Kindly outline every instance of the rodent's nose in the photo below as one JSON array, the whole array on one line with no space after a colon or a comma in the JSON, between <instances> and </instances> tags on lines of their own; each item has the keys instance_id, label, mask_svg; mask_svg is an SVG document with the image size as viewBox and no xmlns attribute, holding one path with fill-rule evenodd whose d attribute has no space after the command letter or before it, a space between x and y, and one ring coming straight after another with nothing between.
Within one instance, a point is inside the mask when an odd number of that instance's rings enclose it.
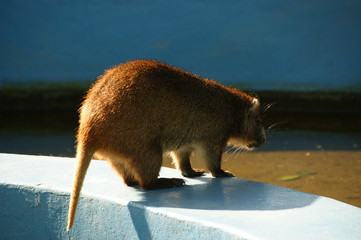
<instances>
[{"instance_id":1,"label":"rodent's nose","mask_svg":"<svg viewBox=\"0 0 361 240\"><path fill-rule=\"evenodd\" d=\"M247 147L252 149L257 148L263 144L266 140L265 136L266 135L262 134L258 136L256 140L256 142L249 144Z\"/></svg>"},{"instance_id":2,"label":"rodent's nose","mask_svg":"<svg viewBox=\"0 0 361 240\"><path fill-rule=\"evenodd\" d=\"M266 140L265 136L263 135L265 134L260 134L262 135L258 136L257 141L257 147L258 147L263 144Z\"/></svg>"}]
</instances>

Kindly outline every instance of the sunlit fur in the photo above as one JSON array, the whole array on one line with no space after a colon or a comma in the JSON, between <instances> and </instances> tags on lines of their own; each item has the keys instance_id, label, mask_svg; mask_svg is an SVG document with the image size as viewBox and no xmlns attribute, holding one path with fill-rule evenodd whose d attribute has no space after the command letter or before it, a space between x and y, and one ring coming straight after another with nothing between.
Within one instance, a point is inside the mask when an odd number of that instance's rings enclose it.
<instances>
[{"instance_id":1,"label":"sunlit fur","mask_svg":"<svg viewBox=\"0 0 361 240\"><path fill-rule=\"evenodd\" d=\"M202 78L182 70L156 61L146 60L137 60L117 66L105 72L92 87L89 91L80 110L77 155L78 162L75 170L73 191L70 198L68 220L68 230L72 226L83 181L92 156L95 155L108 161L128 186L138 184L143 190L183 186L184 179L163 179L158 177L164 153L171 153L177 167L185 177L201 176L204 172L195 170L190 165L190 155L194 153L200 156L206 163L208 169L214 177L224 177L233 175L221 169L221 156L229 140L235 144L250 148L256 148L264 142L264 131L259 118L259 101L248 95L236 89L226 87L214 81Z\"/></svg>"}]
</instances>

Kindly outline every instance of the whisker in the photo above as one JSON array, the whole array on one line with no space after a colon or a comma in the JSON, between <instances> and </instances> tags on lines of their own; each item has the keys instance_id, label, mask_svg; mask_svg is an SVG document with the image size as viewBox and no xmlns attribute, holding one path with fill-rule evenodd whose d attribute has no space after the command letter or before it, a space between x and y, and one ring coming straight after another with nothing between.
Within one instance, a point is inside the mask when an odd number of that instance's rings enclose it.
<instances>
[{"instance_id":1,"label":"whisker","mask_svg":"<svg viewBox=\"0 0 361 240\"><path fill-rule=\"evenodd\" d=\"M237 152L236 150L234 159L238 158L239 154L240 154L239 150L241 149L237 148Z\"/></svg>"},{"instance_id":2,"label":"whisker","mask_svg":"<svg viewBox=\"0 0 361 240\"><path fill-rule=\"evenodd\" d=\"M235 149L235 147L231 145L227 146L227 148L225 152L225 153L229 153Z\"/></svg>"},{"instance_id":3,"label":"whisker","mask_svg":"<svg viewBox=\"0 0 361 240\"><path fill-rule=\"evenodd\" d=\"M246 151L247 153L247 149L245 147L241 146L237 146L229 145L226 150L225 153L229 153L233 156L229 159L234 160L240 157L242 158L245 153Z\"/></svg>"},{"instance_id":4,"label":"whisker","mask_svg":"<svg viewBox=\"0 0 361 240\"><path fill-rule=\"evenodd\" d=\"M262 115L267 111L274 105L278 103L276 102L271 102L273 103L266 104L262 112Z\"/></svg>"},{"instance_id":5,"label":"whisker","mask_svg":"<svg viewBox=\"0 0 361 240\"><path fill-rule=\"evenodd\" d=\"M275 127L280 125L283 124L288 123L288 121L279 121L281 122L277 122L271 125L267 128L267 130L271 130L275 128Z\"/></svg>"},{"instance_id":6,"label":"whisker","mask_svg":"<svg viewBox=\"0 0 361 240\"><path fill-rule=\"evenodd\" d=\"M235 158L238 158L240 155L241 159L242 157L246 151L247 150L243 147L238 147L237 149Z\"/></svg>"}]
</instances>

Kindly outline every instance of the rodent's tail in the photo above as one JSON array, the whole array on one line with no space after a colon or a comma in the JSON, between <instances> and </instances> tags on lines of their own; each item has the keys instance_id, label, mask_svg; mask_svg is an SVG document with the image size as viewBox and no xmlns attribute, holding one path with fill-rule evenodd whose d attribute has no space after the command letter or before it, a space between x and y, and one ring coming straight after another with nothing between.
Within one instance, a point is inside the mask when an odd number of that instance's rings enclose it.
<instances>
[{"instance_id":1,"label":"rodent's tail","mask_svg":"<svg viewBox=\"0 0 361 240\"><path fill-rule=\"evenodd\" d=\"M85 146L79 143L78 142L77 151L77 162L74 174L73 187L73 189L70 197L68 213L67 232L71 228L74 221L77 207L79 199L80 193L86 173L90 163L93 153L93 151L89 151Z\"/></svg>"}]
</instances>

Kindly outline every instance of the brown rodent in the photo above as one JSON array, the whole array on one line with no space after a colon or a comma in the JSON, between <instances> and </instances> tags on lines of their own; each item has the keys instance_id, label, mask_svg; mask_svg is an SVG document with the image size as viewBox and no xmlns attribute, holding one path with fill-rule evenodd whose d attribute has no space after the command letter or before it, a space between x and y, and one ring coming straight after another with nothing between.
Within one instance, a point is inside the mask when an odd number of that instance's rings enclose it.
<instances>
[{"instance_id":1,"label":"brown rodent","mask_svg":"<svg viewBox=\"0 0 361 240\"><path fill-rule=\"evenodd\" d=\"M221 156L227 144L253 149L264 143L265 139L265 133L260 118L258 100L236 89L226 87L214 81L202 78L174 67L152 60L136 60L119 65L105 72L90 89L80 109L80 116L77 140L77 165L75 171L73 189L70 200L67 230L69 230L73 223L81 189L88 167L93 156L109 161L114 168L122 177L127 185L139 184L143 190L176 187L184 185L184 179L174 179L158 178L164 154L171 153L178 169L187 177L193 177L202 175L204 171L192 170L189 158L191 153L198 154L204 159L209 170L214 177L221 177L232 176L232 174L221 169Z\"/></svg>"}]
</instances>

